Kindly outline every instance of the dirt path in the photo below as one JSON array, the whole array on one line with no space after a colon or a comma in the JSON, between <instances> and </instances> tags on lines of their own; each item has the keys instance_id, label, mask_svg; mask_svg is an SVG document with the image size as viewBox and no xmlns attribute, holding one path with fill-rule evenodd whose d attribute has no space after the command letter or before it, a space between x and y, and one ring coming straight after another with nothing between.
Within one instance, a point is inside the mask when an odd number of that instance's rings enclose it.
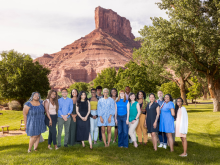
<instances>
[{"instance_id":1,"label":"dirt path","mask_svg":"<svg viewBox=\"0 0 220 165\"><path fill-rule=\"evenodd\" d=\"M0 134L0 139L2 137L13 136L26 134L26 132L25 131L17 130L12 131L14 130L9 130L9 133L4 133L4 135L1 131Z\"/></svg>"}]
</instances>

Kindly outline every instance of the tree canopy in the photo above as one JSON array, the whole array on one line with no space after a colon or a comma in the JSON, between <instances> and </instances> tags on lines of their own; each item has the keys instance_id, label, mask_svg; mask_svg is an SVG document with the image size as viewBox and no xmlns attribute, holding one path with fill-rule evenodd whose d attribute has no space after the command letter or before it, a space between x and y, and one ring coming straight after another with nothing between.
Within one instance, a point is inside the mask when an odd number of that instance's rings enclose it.
<instances>
[{"instance_id":1,"label":"tree canopy","mask_svg":"<svg viewBox=\"0 0 220 165\"><path fill-rule=\"evenodd\" d=\"M43 68L38 62L33 63L33 59L28 55L19 53L13 50L7 52L6 51L2 52L1 55L2 60L0 62L0 93L1 97L9 99L14 99L19 101L22 107L25 101L30 97L32 92L36 92L36 91L40 93L42 97L46 97L48 89L49 90L50 89L48 77L46 76L51 72L47 68Z\"/></svg>"},{"instance_id":2,"label":"tree canopy","mask_svg":"<svg viewBox=\"0 0 220 165\"><path fill-rule=\"evenodd\" d=\"M142 42L142 47L135 52L136 57L143 61L147 59L152 61L156 64L166 67L172 61L181 64L183 70L185 65L189 71L202 74L206 77L208 84L210 94L213 100L214 107L214 111L220 111L220 106L219 102L220 98L220 51L219 53L220 45L220 31L219 27L220 23L220 1L214 0L200 1L202 0L162 0L162 3L157 3L159 8L162 10L166 10L170 20L155 17L150 19L153 21L151 26L146 26L139 32L141 36L138 40Z\"/></svg>"}]
</instances>

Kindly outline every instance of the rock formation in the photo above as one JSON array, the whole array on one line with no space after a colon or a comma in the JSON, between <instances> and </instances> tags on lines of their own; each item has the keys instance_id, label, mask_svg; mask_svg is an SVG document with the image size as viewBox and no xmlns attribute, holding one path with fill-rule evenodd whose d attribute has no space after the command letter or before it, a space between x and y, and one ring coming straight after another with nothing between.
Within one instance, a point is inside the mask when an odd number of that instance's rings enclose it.
<instances>
[{"instance_id":1,"label":"rock formation","mask_svg":"<svg viewBox=\"0 0 220 165\"><path fill-rule=\"evenodd\" d=\"M51 54L45 54L41 57L35 59L34 61L37 61L44 66L51 70L49 77L50 84L53 89L60 89L66 87L66 88L75 82L89 82L96 78L97 74L101 72L105 68L110 67L114 67L117 69L120 67L124 68L124 65L132 59L133 48L139 48L141 43L134 41L134 36L131 32L131 28L129 20L123 17L121 17L115 12L109 9L105 9L98 6L95 10L95 19L96 29L84 37L77 40L71 44L64 47L59 52Z\"/></svg>"}]
</instances>

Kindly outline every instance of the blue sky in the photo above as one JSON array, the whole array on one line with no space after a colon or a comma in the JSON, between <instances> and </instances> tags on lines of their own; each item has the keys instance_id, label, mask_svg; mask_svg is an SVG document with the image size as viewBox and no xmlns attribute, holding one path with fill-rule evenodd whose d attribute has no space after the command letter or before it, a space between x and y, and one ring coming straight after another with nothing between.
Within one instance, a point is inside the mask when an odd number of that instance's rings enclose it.
<instances>
[{"instance_id":1,"label":"blue sky","mask_svg":"<svg viewBox=\"0 0 220 165\"><path fill-rule=\"evenodd\" d=\"M160 0L58 0L40 0L36 1L30 0L0 0L0 51L7 51L13 49L21 53L30 54L34 58L41 56L45 53L49 53L49 54L57 52L63 47L86 35L95 29L94 12L96 7L100 6L107 9L111 9L116 12L121 16L125 17L130 20L132 28L132 33L137 37L139 36L138 31L145 25L151 25L150 17L162 17L167 19L167 16L164 11L160 10L154 2L160 2Z\"/></svg>"}]
</instances>

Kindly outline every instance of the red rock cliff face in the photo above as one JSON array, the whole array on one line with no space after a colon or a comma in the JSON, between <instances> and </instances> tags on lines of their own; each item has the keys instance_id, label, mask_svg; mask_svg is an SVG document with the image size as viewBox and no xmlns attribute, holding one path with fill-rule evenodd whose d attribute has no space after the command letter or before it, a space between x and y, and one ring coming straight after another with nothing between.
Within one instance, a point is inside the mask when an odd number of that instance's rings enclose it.
<instances>
[{"instance_id":1,"label":"red rock cliff face","mask_svg":"<svg viewBox=\"0 0 220 165\"><path fill-rule=\"evenodd\" d=\"M89 82L96 78L97 74L102 70L108 67L114 67L117 69L120 67L124 68L124 65L132 59L133 48L141 47L139 43L134 41L134 37L131 31L130 21L125 18L121 17L111 10L104 9L98 6L95 10L95 17L96 29L84 37L77 40L71 44L64 47L59 52L51 54L44 54L43 56L36 59L33 61L40 61L38 62L51 70L49 77L50 84L52 88L58 90L62 88L67 88L75 82Z\"/></svg>"},{"instance_id":2,"label":"red rock cliff face","mask_svg":"<svg viewBox=\"0 0 220 165\"><path fill-rule=\"evenodd\" d=\"M96 28L100 28L105 31L112 34L117 35L124 35L130 39L132 40L135 38L133 34L131 33L131 29L132 29L130 25L130 21L125 18L126 17L121 17L115 12L110 9L106 9L99 7L98 6L95 10L95 20Z\"/></svg>"}]
</instances>

